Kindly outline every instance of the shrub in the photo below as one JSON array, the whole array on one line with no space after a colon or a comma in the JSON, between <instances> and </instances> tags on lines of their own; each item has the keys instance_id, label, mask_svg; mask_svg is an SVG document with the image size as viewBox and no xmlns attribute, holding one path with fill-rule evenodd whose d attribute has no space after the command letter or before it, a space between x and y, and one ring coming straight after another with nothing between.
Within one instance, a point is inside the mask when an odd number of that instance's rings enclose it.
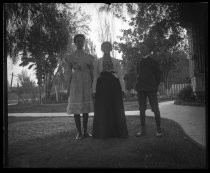
<instances>
[{"instance_id":1,"label":"shrub","mask_svg":"<svg viewBox=\"0 0 210 173\"><path fill-rule=\"evenodd\" d=\"M39 99L38 98L30 97L26 98L28 97L24 98L20 97L19 100L18 104L21 105L34 104L39 104Z\"/></svg>"},{"instance_id":2,"label":"shrub","mask_svg":"<svg viewBox=\"0 0 210 173\"><path fill-rule=\"evenodd\" d=\"M133 93L128 91L125 93L125 101L136 101L137 99L137 93Z\"/></svg>"},{"instance_id":3,"label":"shrub","mask_svg":"<svg viewBox=\"0 0 210 173\"><path fill-rule=\"evenodd\" d=\"M58 102L57 102L56 98L56 94L55 93L50 95L50 97L49 98L45 98L45 97L42 99L43 103L48 104L55 103L64 103L68 102L68 97L67 93L60 92L59 94L58 92Z\"/></svg>"},{"instance_id":4,"label":"shrub","mask_svg":"<svg viewBox=\"0 0 210 173\"><path fill-rule=\"evenodd\" d=\"M182 105L183 104L181 100L180 99L176 99L174 102L175 105Z\"/></svg>"},{"instance_id":5,"label":"shrub","mask_svg":"<svg viewBox=\"0 0 210 173\"><path fill-rule=\"evenodd\" d=\"M196 99L194 94L193 91L192 87L189 85L188 85L182 89L178 94L178 99L180 99L184 101L195 101Z\"/></svg>"}]
</instances>

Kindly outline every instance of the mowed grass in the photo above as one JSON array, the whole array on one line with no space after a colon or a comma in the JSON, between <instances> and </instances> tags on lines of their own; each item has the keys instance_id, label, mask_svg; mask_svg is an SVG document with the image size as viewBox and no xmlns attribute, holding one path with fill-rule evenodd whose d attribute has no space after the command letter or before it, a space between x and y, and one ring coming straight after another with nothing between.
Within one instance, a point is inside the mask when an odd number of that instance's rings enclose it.
<instances>
[{"instance_id":1,"label":"mowed grass","mask_svg":"<svg viewBox=\"0 0 210 173\"><path fill-rule=\"evenodd\" d=\"M67 104L68 103L64 103L62 104L45 104L39 105L41 104L32 105L34 104L26 105L9 105L8 108L8 113L54 113L59 112L57 113L66 112ZM138 110L139 108L138 103L137 101L134 101L130 102L124 102L124 105L125 111Z\"/></svg>"},{"instance_id":2,"label":"mowed grass","mask_svg":"<svg viewBox=\"0 0 210 173\"><path fill-rule=\"evenodd\" d=\"M125 139L121 139L113 138L104 140L88 138L79 141L74 139L76 131L73 117L9 117L8 146L9 167L51 168L179 168L206 168L206 150L198 146L188 138L177 123L168 119L162 119L163 137L159 138L155 137L155 121L153 117L146 117L147 131L146 136L139 138L135 137L135 133L139 130L139 116L126 116L129 133L129 138ZM90 116L88 124L90 133L92 129L92 117Z\"/></svg>"}]
</instances>

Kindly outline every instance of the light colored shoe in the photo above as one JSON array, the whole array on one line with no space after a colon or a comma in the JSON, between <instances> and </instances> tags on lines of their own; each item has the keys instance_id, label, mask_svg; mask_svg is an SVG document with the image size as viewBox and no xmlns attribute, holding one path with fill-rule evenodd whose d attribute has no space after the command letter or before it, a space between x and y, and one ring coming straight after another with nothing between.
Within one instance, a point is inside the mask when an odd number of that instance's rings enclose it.
<instances>
[{"instance_id":1,"label":"light colored shoe","mask_svg":"<svg viewBox=\"0 0 210 173\"><path fill-rule=\"evenodd\" d=\"M84 137L80 134L77 134L75 138L76 140L80 140Z\"/></svg>"},{"instance_id":2,"label":"light colored shoe","mask_svg":"<svg viewBox=\"0 0 210 173\"><path fill-rule=\"evenodd\" d=\"M139 132L138 132L134 135L137 137L144 136L145 135L145 131L141 131Z\"/></svg>"},{"instance_id":3,"label":"light colored shoe","mask_svg":"<svg viewBox=\"0 0 210 173\"><path fill-rule=\"evenodd\" d=\"M83 133L83 138L91 137L93 136L89 133L85 133L84 135Z\"/></svg>"},{"instance_id":4,"label":"light colored shoe","mask_svg":"<svg viewBox=\"0 0 210 173\"><path fill-rule=\"evenodd\" d=\"M162 135L162 133L161 132L157 132L156 135L157 137L161 137Z\"/></svg>"}]
</instances>

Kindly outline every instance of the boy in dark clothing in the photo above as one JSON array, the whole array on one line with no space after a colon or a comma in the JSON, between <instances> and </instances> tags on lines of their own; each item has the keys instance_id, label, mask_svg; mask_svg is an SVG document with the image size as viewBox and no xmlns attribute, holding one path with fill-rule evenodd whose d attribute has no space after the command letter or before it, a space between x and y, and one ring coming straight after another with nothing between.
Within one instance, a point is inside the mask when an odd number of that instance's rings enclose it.
<instances>
[{"instance_id":1,"label":"boy in dark clothing","mask_svg":"<svg viewBox=\"0 0 210 173\"><path fill-rule=\"evenodd\" d=\"M135 135L138 137L145 134L145 119L146 103L147 97L148 97L153 113L154 111L157 128L157 136L161 136L160 119L160 113L159 109L157 96L158 86L160 83L160 71L158 63L155 60L151 59L150 54L149 48L144 44L141 47L141 52L143 56L141 60L137 63L137 78L136 89L138 93L138 98L140 113L141 130Z\"/></svg>"}]
</instances>

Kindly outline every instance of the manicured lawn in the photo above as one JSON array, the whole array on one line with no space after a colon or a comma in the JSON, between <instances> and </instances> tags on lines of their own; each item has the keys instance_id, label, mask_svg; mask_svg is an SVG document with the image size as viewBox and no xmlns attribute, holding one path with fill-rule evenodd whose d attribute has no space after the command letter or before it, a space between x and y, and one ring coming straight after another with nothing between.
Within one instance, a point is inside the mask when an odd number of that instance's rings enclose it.
<instances>
[{"instance_id":1,"label":"manicured lawn","mask_svg":"<svg viewBox=\"0 0 210 173\"><path fill-rule=\"evenodd\" d=\"M63 103L65 104L47 104L39 105L41 104L33 105L34 104L26 105L9 105L8 108L8 113L45 113L66 112L67 103ZM133 101L131 102L124 102L125 111L136 110L138 110L138 103L137 101Z\"/></svg>"},{"instance_id":2,"label":"manicured lawn","mask_svg":"<svg viewBox=\"0 0 210 173\"><path fill-rule=\"evenodd\" d=\"M9 161L9 167L30 167L34 168L38 167L51 168L85 168L89 167L94 168L205 168L206 164L206 150L199 147L188 138L178 124L171 120L166 119L162 119L162 124L164 136L160 138L155 137L155 122L153 117L146 117L147 131L147 135L141 138L137 138L133 135L139 130L139 116L130 116L126 117L129 133L129 138L125 139L115 139L99 140L88 138L78 141L74 139L75 135L75 126L73 117L9 117L8 125ZM91 131L93 118L89 117L89 131Z\"/></svg>"},{"instance_id":3,"label":"manicured lawn","mask_svg":"<svg viewBox=\"0 0 210 173\"><path fill-rule=\"evenodd\" d=\"M20 105L9 105L8 108L8 113L45 113L62 112L66 112L67 102L65 105L65 103L63 104L41 104L43 105L37 104Z\"/></svg>"},{"instance_id":4,"label":"manicured lawn","mask_svg":"<svg viewBox=\"0 0 210 173\"><path fill-rule=\"evenodd\" d=\"M22 105L24 104L16 105L9 105L8 108L8 113L53 113L60 112L58 113L65 112L66 112L67 103L62 103L60 104L41 104L43 105L37 104L28 104ZM137 99L136 101L124 101L124 107L125 111L139 110L139 107ZM159 99L159 102L169 101L172 99L166 99L162 98L164 99ZM148 109L150 109L150 105L148 103Z\"/></svg>"}]
</instances>

